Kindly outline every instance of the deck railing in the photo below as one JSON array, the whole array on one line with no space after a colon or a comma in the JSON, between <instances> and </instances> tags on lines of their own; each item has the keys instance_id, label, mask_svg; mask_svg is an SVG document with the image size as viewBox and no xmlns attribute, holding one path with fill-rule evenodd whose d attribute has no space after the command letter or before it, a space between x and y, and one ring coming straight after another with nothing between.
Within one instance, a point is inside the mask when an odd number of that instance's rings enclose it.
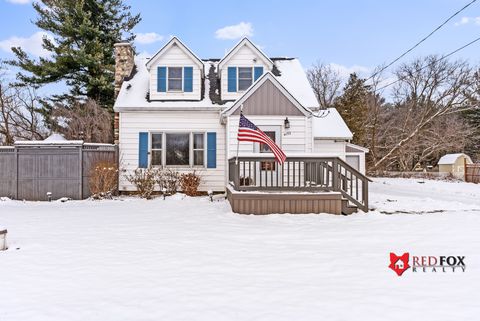
<instances>
[{"instance_id":1,"label":"deck railing","mask_svg":"<svg viewBox=\"0 0 480 321\"><path fill-rule=\"evenodd\" d=\"M278 164L273 157L254 156L250 157L229 158L229 181L233 188L238 191L299 191L311 192L334 191L341 192L343 197L363 210L368 212L368 185L369 179L338 157L313 157L309 156L293 157L288 157L283 165Z\"/></svg>"}]
</instances>

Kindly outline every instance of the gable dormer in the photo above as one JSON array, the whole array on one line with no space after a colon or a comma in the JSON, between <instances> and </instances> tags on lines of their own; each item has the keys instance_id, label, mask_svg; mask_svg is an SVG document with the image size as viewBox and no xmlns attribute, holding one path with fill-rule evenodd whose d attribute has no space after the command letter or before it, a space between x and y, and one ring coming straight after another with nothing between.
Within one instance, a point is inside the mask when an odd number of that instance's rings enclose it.
<instances>
[{"instance_id":1,"label":"gable dormer","mask_svg":"<svg viewBox=\"0 0 480 321\"><path fill-rule=\"evenodd\" d=\"M218 65L218 69L221 82L221 100L235 100L241 97L245 91L247 91L257 79L265 73L272 70L274 65L272 61L247 38L243 38L240 42L221 59Z\"/></svg>"},{"instance_id":2,"label":"gable dormer","mask_svg":"<svg viewBox=\"0 0 480 321\"><path fill-rule=\"evenodd\" d=\"M202 81L204 77L204 63L187 47L177 38L173 37L170 41L159 50L146 64L149 74L149 86L150 100L201 100Z\"/></svg>"}]
</instances>

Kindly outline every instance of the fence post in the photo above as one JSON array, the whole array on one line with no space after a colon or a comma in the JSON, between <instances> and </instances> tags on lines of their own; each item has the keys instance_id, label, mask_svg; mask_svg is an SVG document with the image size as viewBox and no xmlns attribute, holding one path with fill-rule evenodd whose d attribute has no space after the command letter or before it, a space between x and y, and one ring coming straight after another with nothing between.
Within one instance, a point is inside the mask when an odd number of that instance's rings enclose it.
<instances>
[{"instance_id":1,"label":"fence post","mask_svg":"<svg viewBox=\"0 0 480 321\"><path fill-rule=\"evenodd\" d=\"M14 146L14 167L15 165L14 172L15 177L14 188L14 196L17 201L18 199L18 150L16 146Z\"/></svg>"},{"instance_id":2,"label":"fence post","mask_svg":"<svg viewBox=\"0 0 480 321\"><path fill-rule=\"evenodd\" d=\"M468 182L467 168L467 164L465 156L463 159L464 165L464 181L467 182Z\"/></svg>"},{"instance_id":3,"label":"fence post","mask_svg":"<svg viewBox=\"0 0 480 321\"><path fill-rule=\"evenodd\" d=\"M83 199L83 143L82 143L79 148L79 169L80 173L79 184L79 193L80 199Z\"/></svg>"}]
</instances>

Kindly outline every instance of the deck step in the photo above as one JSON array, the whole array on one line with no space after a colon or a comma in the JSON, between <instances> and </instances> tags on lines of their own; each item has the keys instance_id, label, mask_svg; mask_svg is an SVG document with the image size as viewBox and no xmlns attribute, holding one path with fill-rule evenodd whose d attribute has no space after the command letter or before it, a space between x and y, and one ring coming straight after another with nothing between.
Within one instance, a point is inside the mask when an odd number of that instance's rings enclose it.
<instances>
[{"instance_id":1,"label":"deck step","mask_svg":"<svg viewBox=\"0 0 480 321\"><path fill-rule=\"evenodd\" d=\"M342 198L342 214L347 215L349 215L357 212L358 211L358 207L349 203L350 202L346 199Z\"/></svg>"}]
</instances>

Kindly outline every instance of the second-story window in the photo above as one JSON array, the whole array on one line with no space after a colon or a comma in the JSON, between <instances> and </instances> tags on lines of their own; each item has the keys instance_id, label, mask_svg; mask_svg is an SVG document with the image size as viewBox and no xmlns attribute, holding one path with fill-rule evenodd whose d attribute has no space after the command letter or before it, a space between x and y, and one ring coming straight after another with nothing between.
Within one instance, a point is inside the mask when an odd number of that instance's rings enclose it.
<instances>
[{"instance_id":1,"label":"second-story window","mask_svg":"<svg viewBox=\"0 0 480 321\"><path fill-rule=\"evenodd\" d=\"M182 67L168 67L168 91L182 91Z\"/></svg>"},{"instance_id":2,"label":"second-story window","mask_svg":"<svg viewBox=\"0 0 480 321\"><path fill-rule=\"evenodd\" d=\"M238 90L240 91L244 91L248 89L252 84L253 80L253 76L252 69L251 67L239 67L238 70Z\"/></svg>"}]
</instances>

